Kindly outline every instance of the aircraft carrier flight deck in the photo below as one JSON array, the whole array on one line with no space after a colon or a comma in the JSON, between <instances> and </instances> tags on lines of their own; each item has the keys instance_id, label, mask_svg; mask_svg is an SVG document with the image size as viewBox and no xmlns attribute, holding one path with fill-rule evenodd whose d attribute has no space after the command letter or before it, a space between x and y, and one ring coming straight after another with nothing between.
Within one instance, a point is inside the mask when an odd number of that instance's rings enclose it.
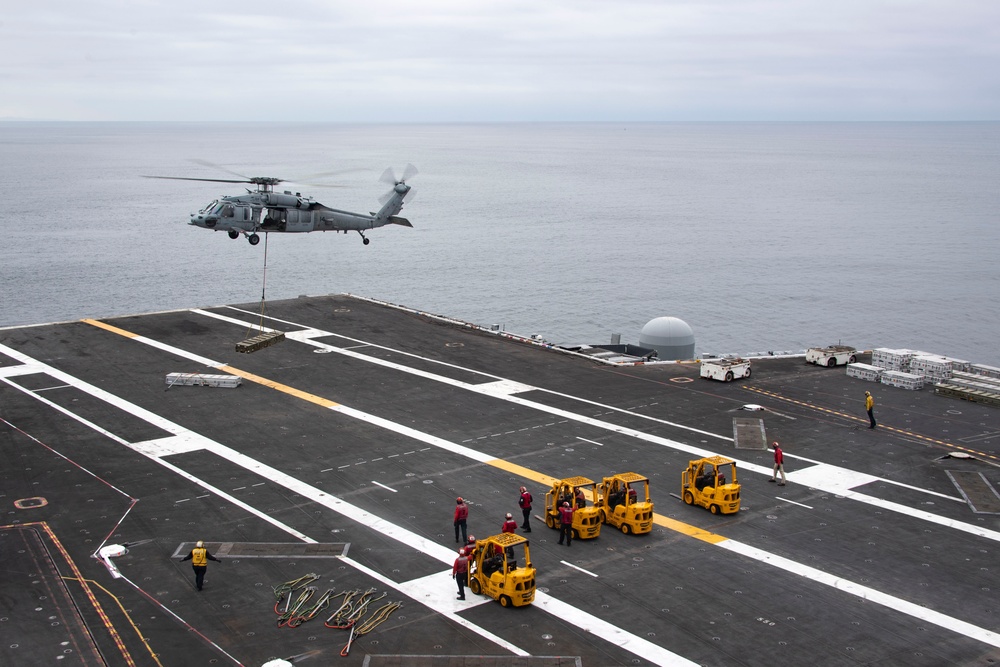
<instances>
[{"instance_id":1,"label":"aircraft carrier flight deck","mask_svg":"<svg viewBox=\"0 0 1000 667\"><path fill-rule=\"evenodd\" d=\"M605 364L525 339L350 295L330 295L254 304L214 307L2 329L0 333L0 451L3 457L0 608L0 665L262 665L277 658L303 665L525 666L688 665L1000 665L1000 408L938 395L930 386L914 392L848 377L843 368L809 366L801 356L753 360L753 376L727 383L699 378L698 363ZM458 496L469 506L468 531L480 539L499 534L506 512L521 520L517 502L521 485L535 498L528 540L535 592L532 603L518 607L468 590L459 601L451 571L458 552L452 518ZM598 481L627 471L647 477L654 509L652 531L637 536L603 524L599 537L558 545L559 531L546 526L545 494L557 480L580 476ZM717 514L682 501L681 476L690 461L718 455L737 461L740 511ZM203 590L196 590L189 554L198 539L212 552ZM774 440L784 448L787 485L771 484ZM242 355L235 349L262 329L284 333ZM878 428L869 429L864 391L873 392ZM336 612L351 599L352 621Z\"/></svg>"}]
</instances>

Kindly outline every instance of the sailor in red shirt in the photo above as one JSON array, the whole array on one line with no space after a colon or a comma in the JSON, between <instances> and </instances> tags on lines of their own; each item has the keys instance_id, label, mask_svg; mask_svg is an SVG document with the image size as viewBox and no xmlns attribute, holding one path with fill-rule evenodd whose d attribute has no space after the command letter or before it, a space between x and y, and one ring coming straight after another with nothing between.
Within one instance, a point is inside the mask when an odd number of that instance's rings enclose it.
<instances>
[{"instance_id":1,"label":"sailor in red shirt","mask_svg":"<svg viewBox=\"0 0 1000 667\"><path fill-rule=\"evenodd\" d=\"M459 532L461 529L461 535L463 543L467 541L467 527L468 507L461 496L456 499L456 507L454 515L455 539L457 544L459 541Z\"/></svg>"},{"instance_id":2,"label":"sailor in red shirt","mask_svg":"<svg viewBox=\"0 0 1000 667\"><path fill-rule=\"evenodd\" d=\"M502 533L515 533L517 528L517 523L513 519L511 513L506 513L505 521L502 525L501 530Z\"/></svg>"},{"instance_id":3,"label":"sailor in red shirt","mask_svg":"<svg viewBox=\"0 0 1000 667\"><path fill-rule=\"evenodd\" d=\"M572 526L574 509L569 502L563 502L562 506L559 510L561 526L560 535L558 544L562 545L565 536L567 546L571 546L572 536Z\"/></svg>"},{"instance_id":4,"label":"sailor in red shirt","mask_svg":"<svg viewBox=\"0 0 1000 667\"><path fill-rule=\"evenodd\" d=\"M778 441L773 441L774 457L774 463L772 477L769 481L772 482L776 482L776 476L780 470L781 480L778 484L784 486L786 481L785 472L783 466L783 453Z\"/></svg>"},{"instance_id":5,"label":"sailor in red shirt","mask_svg":"<svg viewBox=\"0 0 1000 667\"><path fill-rule=\"evenodd\" d=\"M518 503L523 515L523 522L520 528L525 532L531 532L530 521L530 514L532 507L532 496L524 486L521 486Z\"/></svg>"},{"instance_id":6,"label":"sailor in red shirt","mask_svg":"<svg viewBox=\"0 0 1000 667\"><path fill-rule=\"evenodd\" d=\"M466 554L466 550L464 547L459 549L458 556L453 565L452 577L456 580L458 587L458 600L465 600L464 589L467 582L469 569L469 560Z\"/></svg>"}]
</instances>

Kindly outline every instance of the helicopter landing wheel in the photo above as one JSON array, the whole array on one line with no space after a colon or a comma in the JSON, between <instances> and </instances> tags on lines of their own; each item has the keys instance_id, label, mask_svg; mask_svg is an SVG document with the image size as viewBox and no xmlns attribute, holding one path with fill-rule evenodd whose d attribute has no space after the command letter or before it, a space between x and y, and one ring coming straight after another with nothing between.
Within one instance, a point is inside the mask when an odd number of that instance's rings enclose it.
<instances>
[{"instance_id":1,"label":"helicopter landing wheel","mask_svg":"<svg viewBox=\"0 0 1000 667\"><path fill-rule=\"evenodd\" d=\"M248 241L251 245L255 246L256 245L260 242L260 238L258 234L254 233L248 236Z\"/></svg>"},{"instance_id":2,"label":"helicopter landing wheel","mask_svg":"<svg viewBox=\"0 0 1000 667\"><path fill-rule=\"evenodd\" d=\"M228 234L229 238L236 240L239 236L239 232L238 231L234 229L229 229Z\"/></svg>"},{"instance_id":3,"label":"helicopter landing wheel","mask_svg":"<svg viewBox=\"0 0 1000 667\"><path fill-rule=\"evenodd\" d=\"M370 239L366 238L363 238L363 243L364 245L368 245L370 243Z\"/></svg>"}]
</instances>

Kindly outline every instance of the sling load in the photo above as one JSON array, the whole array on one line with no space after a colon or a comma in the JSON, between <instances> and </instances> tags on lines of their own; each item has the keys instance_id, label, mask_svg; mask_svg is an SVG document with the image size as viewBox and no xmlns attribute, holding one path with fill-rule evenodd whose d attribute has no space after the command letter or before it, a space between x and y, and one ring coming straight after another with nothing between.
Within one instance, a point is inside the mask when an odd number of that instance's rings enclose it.
<instances>
[{"instance_id":1,"label":"sling load","mask_svg":"<svg viewBox=\"0 0 1000 667\"><path fill-rule=\"evenodd\" d=\"M285 332L272 329L265 330L263 322L265 316L266 302L265 296L266 292L267 248L269 234L265 232L262 290L260 306L260 321L258 327L259 333L253 336L249 336L244 340L237 343L235 347L237 352L248 354L270 346L285 340ZM256 329L251 326L248 330L248 334Z\"/></svg>"}]
</instances>

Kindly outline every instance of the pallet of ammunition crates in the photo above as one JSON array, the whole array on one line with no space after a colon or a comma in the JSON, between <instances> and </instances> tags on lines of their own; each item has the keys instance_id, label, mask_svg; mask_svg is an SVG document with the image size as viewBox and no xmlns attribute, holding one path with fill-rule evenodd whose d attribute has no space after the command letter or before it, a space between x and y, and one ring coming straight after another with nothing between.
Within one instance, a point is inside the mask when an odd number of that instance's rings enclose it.
<instances>
[{"instance_id":1,"label":"pallet of ammunition crates","mask_svg":"<svg viewBox=\"0 0 1000 667\"><path fill-rule=\"evenodd\" d=\"M230 388L234 388L240 386L241 380L240 376L217 374L185 373L169 373L166 377L166 383L168 387L177 385L184 386L206 386Z\"/></svg>"},{"instance_id":2,"label":"pallet of ammunition crates","mask_svg":"<svg viewBox=\"0 0 1000 667\"><path fill-rule=\"evenodd\" d=\"M909 390L919 390L924 386L925 380L923 376L897 371L891 371L885 370L881 375L880 382L884 384Z\"/></svg>"},{"instance_id":3,"label":"pallet of ammunition crates","mask_svg":"<svg viewBox=\"0 0 1000 667\"><path fill-rule=\"evenodd\" d=\"M847 376L862 379L867 381L878 382L884 369L876 366L862 363L847 364L846 371Z\"/></svg>"},{"instance_id":4,"label":"pallet of ammunition crates","mask_svg":"<svg viewBox=\"0 0 1000 667\"><path fill-rule=\"evenodd\" d=\"M896 371L909 372L910 368L910 362L914 356L923 355L927 353L906 349L875 348L872 352L871 364L887 370Z\"/></svg>"}]
</instances>

